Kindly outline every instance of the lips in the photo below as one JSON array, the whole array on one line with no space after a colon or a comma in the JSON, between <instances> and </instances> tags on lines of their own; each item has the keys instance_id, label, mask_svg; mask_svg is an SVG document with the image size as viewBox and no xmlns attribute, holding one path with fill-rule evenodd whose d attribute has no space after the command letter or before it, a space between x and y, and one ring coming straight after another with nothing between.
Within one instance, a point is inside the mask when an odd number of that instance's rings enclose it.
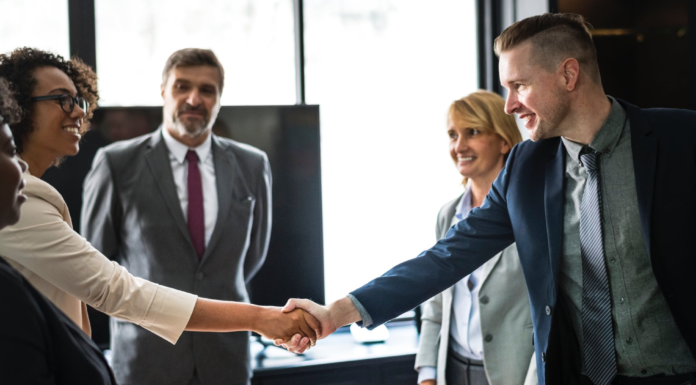
<instances>
[{"instance_id":1,"label":"lips","mask_svg":"<svg viewBox=\"0 0 696 385\"><path fill-rule=\"evenodd\" d=\"M79 136L79 127L67 126L69 127L63 127L63 130L68 132Z\"/></svg>"},{"instance_id":2,"label":"lips","mask_svg":"<svg viewBox=\"0 0 696 385\"><path fill-rule=\"evenodd\" d=\"M536 114L523 114L523 115L519 115L519 118L525 122L525 127L528 129L530 129L535 121Z\"/></svg>"}]
</instances>

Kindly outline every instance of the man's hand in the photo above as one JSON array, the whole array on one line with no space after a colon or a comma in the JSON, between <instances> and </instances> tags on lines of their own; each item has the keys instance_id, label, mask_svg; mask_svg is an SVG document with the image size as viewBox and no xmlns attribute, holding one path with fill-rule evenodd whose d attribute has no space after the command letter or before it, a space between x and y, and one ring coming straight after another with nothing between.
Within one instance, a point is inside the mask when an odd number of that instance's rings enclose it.
<instances>
[{"instance_id":1,"label":"man's hand","mask_svg":"<svg viewBox=\"0 0 696 385\"><path fill-rule=\"evenodd\" d=\"M307 347L308 344L314 345L317 339L322 332L320 323L311 315L302 309L295 309L290 311L286 311L277 307L266 307L264 314L256 323L254 331L271 340L278 340L289 341L293 336L297 337L297 343Z\"/></svg>"},{"instance_id":2,"label":"man's hand","mask_svg":"<svg viewBox=\"0 0 696 385\"><path fill-rule=\"evenodd\" d=\"M284 312L291 312L298 308L305 310L310 314L315 317L320 324L320 333L317 334L317 339L322 339L333 333L340 327L350 323L360 321L360 315L357 309L349 298L346 297L331 304L327 307L319 305L310 300L304 299L290 299L283 309ZM277 345L281 345L288 350L295 353L302 353L314 345L296 335L291 340L285 339L278 339L273 342Z\"/></svg>"},{"instance_id":3,"label":"man's hand","mask_svg":"<svg viewBox=\"0 0 696 385\"><path fill-rule=\"evenodd\" d=\"M422 381L419 385L435 385L437 384L436 380L424 380L426 381Z\"/></svg>"}]
</instances>

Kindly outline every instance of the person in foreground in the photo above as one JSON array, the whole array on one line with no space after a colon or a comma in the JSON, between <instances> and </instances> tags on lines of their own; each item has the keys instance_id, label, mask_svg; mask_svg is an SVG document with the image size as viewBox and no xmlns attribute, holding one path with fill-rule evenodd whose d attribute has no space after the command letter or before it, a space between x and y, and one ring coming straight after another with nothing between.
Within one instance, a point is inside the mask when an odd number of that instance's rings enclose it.
<instances>
[{"instance_id":1,"label":"person in foreground","mask_svg":"<svg viewBox=\"0 0 696 385\"><path fill-rule=\"evenodd\" d=\"M321 337L345 324L360 321L365 328L378 326L456 283L515 240L530 297L539 384L696 384L696 285L692 277L696 271L693 239L696 229L696 111L669 109L643 109L604 94L589 25L580 15L546 14L525 19L510 26L495 41L502 85L509 90L504 112L523 118L531 139L516 146L481 207L473 209L467 218L455 225L435 246L325 308L306 300L291 300L285 310L301 307L318 317L323 327ZM293 351L302 351L303 345L291 342L284 344Z\"/></svg>"},{"instance_id":2,"label":"person in foreground","mask_svg":"<svg viewBox=\"0 0 696 385\"><path fill-rule=\"evenodd\" d=\"M527 292L515 244L512 244L452 287L435 296L423 304L422 326L415 366L419 374L419 385L533 385L537 384L536 365L532 343L532 325ZM447 133L449 137L449 153L464 180L465 192L441 208L437 222L437 238L444 238L449 228L467 216L471 209L480 206L514 145L520 142L522 138L514 118L503 113L504 101L497 93L478 91L452 103L449 109L447 121Z\"/></svg>"},{"instance_id":3,"label":"person in foreground","mask_svg":"<svg viewBox=\"0 0 696 385\"><path fill-rule=\"evenodd\" d=\"M178 340L184 330L224 332L251 330L267 337L287 339L299 331L303 338L314 339L316 335L316 320L300 312L287 317L277 308L257 306L239 302L210 300L132 276L123 266L109 260L73 230L66 205L55 189L39 179L46 169L63 157L77 154L81 135L87 128L89 119L97 101L96 77L93 71L78 59L64 61L62 57L31 48L20 48L7 55L0 55L0 75L8 80L22 110L22 121L11 126L18 152L27 165L25 194L28 198L18 223L0 231L0 254L36 288L57 306L89 336L90 330L85 303L110 315L139 325L173 344Z\"/></svg>"},{"instance_id":4,"label":"person in foreground","mask_svg":"<svg viewBox=\"0 0 696 385\"><path fill-rule=\"evenodd\" d=\"M110 385L115 383L112 372L100 350L74 323L52 304L4 260L0 257L0 315L0 363L0 384L25 384L46 385L69 384ZM22 192L25 182L22 176L28 165L18 158L9 124L19 117L20 110L10 92L6 81L0 77L0 181L0 229L16 223L20 217L20 207L28 199Z\"/></svg>"},{"instance_id":5,"label":"person in foreground","mask_svg":"<svg viewBox=\"0 0 696 385\"><path fill-rule=\"evenodd\" d=\"M271 230L271 172L266 154L250 146L213 135L212 128L220 110L224 79L223 67L212 50L189 48L171 53L162 73L163 123L155 132L126 141L117 142L98 151L84 183L82 219L82 235L98 250L112 260L117 260L135 276L210 298L249 302L246 285L260 269L267 253ZM149 385L248 383L252 375L248 332L226 333L185 333L174 347L131 323L111 319L112 365L119 383L145 383ZM172 365L166 372L151 370L164 365Z\"/></svg>"}]
</instances>

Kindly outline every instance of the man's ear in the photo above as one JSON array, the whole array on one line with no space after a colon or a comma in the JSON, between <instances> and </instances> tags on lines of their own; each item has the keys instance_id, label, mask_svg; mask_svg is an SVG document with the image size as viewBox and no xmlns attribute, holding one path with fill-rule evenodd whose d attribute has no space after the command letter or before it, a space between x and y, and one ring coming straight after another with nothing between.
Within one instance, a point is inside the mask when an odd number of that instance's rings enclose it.
<instances>
[{"instance_id":1,"label":"man's ear","mask_svg":"<svg viewBox=\"0 0 696 385\"><path fill-rule=\"evenodd\" d=\"M562 73L564 80L564 85L567 91L572 91L576 88L580 70L579 63L576 59L572 58L567 58L559 67Z\"/></svg>"},{"instance_id":2,"label":"man's ear","mask_svg":"<svg viewBox=\"0 0 696 385\"><path fill-rule=\"evenodd\" d=\"M161 95L164 100L165 89L165 85L163 84L161 84Z\"/></svg>"}]
</instances>

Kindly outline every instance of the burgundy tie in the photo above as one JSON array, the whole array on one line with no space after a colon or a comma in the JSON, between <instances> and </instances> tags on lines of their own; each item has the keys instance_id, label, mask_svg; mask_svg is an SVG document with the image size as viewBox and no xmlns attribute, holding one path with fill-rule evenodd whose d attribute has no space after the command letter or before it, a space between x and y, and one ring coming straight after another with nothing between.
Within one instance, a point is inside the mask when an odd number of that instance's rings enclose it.
<instances>
[{"instance_id":1,"label":"burgundy tie","mask_svg":"<svg viewBox=\"0 0 696 385\"><path fill-rule=\"evenodd\" d=\"M200 171L198 165L198 157L195 151L189 150L186 155L188 163L188 179L187 183L188 193L188 228L190 236L199 259L203 256L205 248L205 237L204 214L202 186Z\"/></svg>"}]
</instances>

